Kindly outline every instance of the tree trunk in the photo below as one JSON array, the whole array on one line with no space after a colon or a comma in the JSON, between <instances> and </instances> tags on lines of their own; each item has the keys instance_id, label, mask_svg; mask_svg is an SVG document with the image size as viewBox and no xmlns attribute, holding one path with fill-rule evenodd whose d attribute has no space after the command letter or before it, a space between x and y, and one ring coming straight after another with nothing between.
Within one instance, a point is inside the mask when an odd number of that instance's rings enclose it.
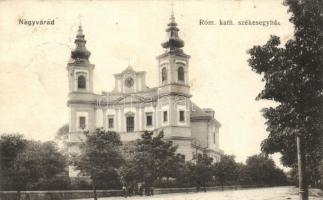
<instances>
[{"instance_id":1,"label":"tree trunk","mask_svg":"<svg viewBox=\"0 0 323 200\"><path fill-rule=\"evenodd\" d=\"M21 191L19 189L17 192L17 200L20 200L21 198Z\"/></svg>"},{"instance_id":2,"label":"tree trunk","mask_svg":"<svg viewBox=\"0 0 323 200\"><path fill-rule=\"evenodd\" d=\"M97 200L97 196L96 185L95 179L92 180L93 192L94 196L94 200Z\"/></svg>"},{"instance_id":3,"label":"tree trunk","mask_svg":"<svg viewBox=\"0 0 323 200\"><path fill-rule=\"evenodd\" d=\"M306 178L305 169L306 164L305 161L305 156L303 138L299 135L297 135L297 142L298 166L298 170L299 190L299 194L300 200L308 200L308 186Z\"/></svg>"},{"instance_id":4,"label":"tree trunk","mask_svg":"<svg viewBox=\"0 0 323 200\"><path fill-rule=\"evenodd\" d=\"M224 180L222 179L220 179L221 186L221 190L224 191Z\"/></svg>"}]
</instances>

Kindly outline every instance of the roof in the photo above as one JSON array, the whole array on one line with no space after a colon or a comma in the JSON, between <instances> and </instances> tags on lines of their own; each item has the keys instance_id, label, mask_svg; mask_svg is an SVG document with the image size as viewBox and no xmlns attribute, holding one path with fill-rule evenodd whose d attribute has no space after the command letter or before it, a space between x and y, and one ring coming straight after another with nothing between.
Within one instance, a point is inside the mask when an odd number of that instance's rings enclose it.
<instances>
[{"instance_id":1,"label":"roof","mask_svg":"<svg viewBox=\"0 0 323 200\"><path fill-rule=\"evenodd\" d=\"M117 73L113 75L118 76L128 73L143 74L147 73L144 71L135 71L132 66L128 65L129 66L120 73Z\"/></svg>"},{"instance_id":2,"label":"roof","mask_svg":"<svg viewBox=\"0 0 323 200\"><path fill-rule=\"evenodd\" d=\"M191 110L191 117L211 117L212 115L201 108L195 104L196 103L191 102L192 105Z\"/></svg>"},{"instance_id":3,"label":"roof","mask_svg":"<svg viewBox=\"0 0 323 200\"><path fill-rule=\"evenodd\" d=\"M214 121L217 125L217 126L221 126L220 122L215 119L214 116L214 110L210 108L205 108L203 109L198 106L193 102L191 100L191 109L190 116L191 120L210 120Z\"/></svg>"}]
</instances>

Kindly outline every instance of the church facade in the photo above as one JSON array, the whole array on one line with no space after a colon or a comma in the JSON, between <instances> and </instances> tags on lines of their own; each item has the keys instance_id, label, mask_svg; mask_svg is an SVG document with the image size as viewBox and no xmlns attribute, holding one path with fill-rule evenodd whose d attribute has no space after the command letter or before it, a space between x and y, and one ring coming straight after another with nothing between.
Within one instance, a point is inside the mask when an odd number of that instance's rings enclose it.
<instances>
[{"instance_id":1,"label":"church facade","mask_svg":"<svg viewBox=\"0 0 323 200\"><path fill-rule=\"evenodd\" d=\"M178 153L182 154L186 160L195 160L198 153L206 152L209 156L213 157L214 161L218 161L223 153L219 146L219 129L221 125L214 117L214 110L210 108L201 108L191 101L190 87L189 82L189 62L190 56L183 52L184 42L178 35L179 30L173 14L166 30L169 38L161 45L165 50L163 54L157 56L157 62L156 71L159 75L159 82L157 87L149 88L146 83L146 71L135 71L133 67L129 66L121 72L114 75L115 83L115 87L112 91L99 94L93 93L93 75L95 72L95 66L88 61L91 54L85 47L86 40L80 25L75 41L76 47L71 53L71 59L67 66L69 85L69 91L67 104L69 108L69 141L70 145L69 150L70 153L77 153L79 150L78 144L84 139L83 131L87 130L92 131L99 127L103 127L105 130L118 132L123 143L136 140L146 130L156 133L163 130L165 139L172 140L175 145L178 145ZM70 170L70 176L76 176L76 171Z\"/></svg>"}]
</instances>

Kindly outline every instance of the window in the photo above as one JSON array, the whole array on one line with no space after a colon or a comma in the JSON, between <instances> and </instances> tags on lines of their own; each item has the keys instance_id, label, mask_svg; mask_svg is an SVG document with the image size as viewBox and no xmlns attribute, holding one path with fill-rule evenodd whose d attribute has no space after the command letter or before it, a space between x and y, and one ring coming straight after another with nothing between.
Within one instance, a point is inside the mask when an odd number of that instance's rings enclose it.
<instances>
[{"instance_id":1,"label":"window","mask_svg":"<svg viewBox=\"0 0 323 200\"><path fill-rule=\"evenodd\" d=\"M179 159L184 162L185 162L185 155L179 154Z\"/></svg>"},{"instance_id":2,"label":"window","mask_svg":"<svg viewBox=\"0 0 323 200\"><path fill-rule=\"evenodd\" d=\"M86 87L86 79L84 75L80 75L79 77L78 75L78 89L85 89Z\"/></svg>"},{"instance_id":3,"label":"window","mask_svg":"<svg viewBox=\"0 0 323 200\"><path fill-rule=\"evenodd\" d=\"M152 126L153 125L152 122L152 113L146 113L146 126Z\"/></svg>"},{"instance_id":4,"label":"window","mask_svg":"<svg viewBox=\"0 0 323 200\"><path fill-rule=\"evenodd\" d=\"M129 132L133 132L134 130L134 117L132 116L127 116L126 119L126 131Z\"/></svg>"},{"instance_id":5,"label":"window","mask_svg":"<svg viewBox=\"0 0 323 200\"><path fill-rule=\"evenodd\" d=\"M196 154L198 153L192 152L192 159L195 160L196 158Z\"/></svg>"},{"instance_id":6,"label":"window","mask_svg":"<svg viewBox=\"0 0 323 200\"><path fill-rule=\"evenodd\" d=\"M162 82L165 81L167 81L167 70L165 66L163 69L162 67Z\"/></svg>"},{"instance_id":7,"label":"window","mask_svg":"<svg viewBox=\"0 0 323 200\"><path fill-rule=\"evenodd\" d=\"M178 70L178 80L180 81L184 81L185 80L184 77L184 67L179 67Z\"/></svg>"},{"instance_id":8,"label":"window","mask_svg":"<svg viewBox=\"0 0 323 200\"><path fill-rule=\"evenodd\" d=\"M217 133L213 132L213 141L215 145L216 143L216 134Z\"/></svg>"},{"instance_id":9,"label":"window","mask_svg":"<svg viewBox=\"0 0 323 200\"><path fill-rule=\"evenodd\" d=\"M163 121L166 122L168 121L168 115L167 111L163 111Z\"/></svg>"},{"instance_id":10,"label":"window","mask_svg":"<svg viewBox=\"0 0 323 200\"><path fill-rule=\"evenodd\" d=\"M86 128L86 118L84 116L80 116L79 119L79 128L83 130Z\"/></svg>"},{"instance_id":11,"label":"window","mask_svg":"<svg viewBox=\"0 0 323 200\"><path fill-rule=\"evenodd\" d=\"M109 117L108 120L108 128L111 128L109 129L114 128L114 121L113 117Z\"/></svg>"},{"instance_id":12,"label":"window","mask_svg":"<svg viewBox=\"0 0 323 200\"><path fill-rule=\"evenodd\" d=\"M180 112L179 110L179 120L180 122L184 122L185 120L185 113L182 109Z\"/></svg>"}]
</instances>

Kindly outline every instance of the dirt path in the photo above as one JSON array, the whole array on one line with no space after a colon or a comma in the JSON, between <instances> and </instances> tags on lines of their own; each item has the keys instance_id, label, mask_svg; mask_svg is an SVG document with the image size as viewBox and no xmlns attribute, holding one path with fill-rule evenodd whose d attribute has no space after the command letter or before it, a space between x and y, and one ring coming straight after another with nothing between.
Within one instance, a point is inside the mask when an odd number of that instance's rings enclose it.
<instances>
[{"instance_id":1,"label":"dirt path","mask_svg":"<svg viewBox=\"0 0 323 200\"><path fill-rule=\"evenodd\" d=\"M293 187L275 187L271 188L266 188L246 189L240 190L220 191L204 192L179 194L181 193L171 194L165 194L146 197L142 197L138 196L125 198L123 197L110 197L98 198L101 200L142 200L150 199L155 200L299 200L297 188ZM323 200L322 191L314 189L311 189L310 194L310 200Z\"/></svg>"}]
</instances>

